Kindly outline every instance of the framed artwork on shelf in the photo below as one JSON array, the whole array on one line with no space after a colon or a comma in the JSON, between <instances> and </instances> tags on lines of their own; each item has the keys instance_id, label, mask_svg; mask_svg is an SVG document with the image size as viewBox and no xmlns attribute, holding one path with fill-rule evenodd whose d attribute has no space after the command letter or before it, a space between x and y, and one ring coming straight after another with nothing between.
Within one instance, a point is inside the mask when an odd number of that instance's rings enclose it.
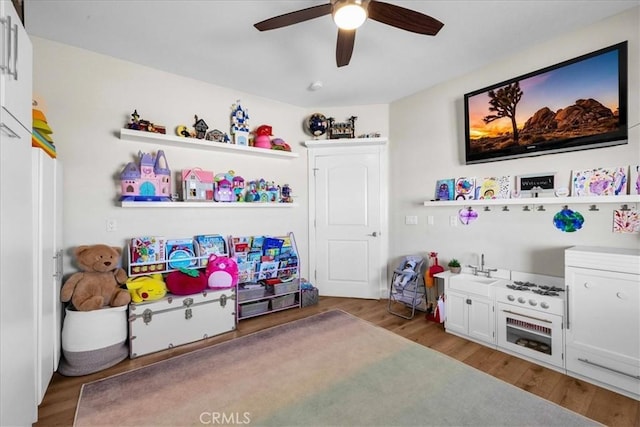
<instances>
[{"instance_id":1,"label":"framed artwork on shelf","mask_svg":"<svg viewBox=\"0 0 640 427\"><path fill-rule=\"evenodd\" d=\"M443 201L452 200L454 199L454 179L453 178L449 179L443 179L437 180L436 185L435 196L435 200Z\"/></svg>"},{"instance_id":2,"label":"framed artwork on shelf","mask_svg":"<svg viewBox=\"0 0 640 427\"><path fill-rule=\"evenodd\" d=\"M487 177L483 178L481 184L478 188L476 199L506 199L510 197L511 193L511 176L498 176L494 177Z\"/></svg>"},{"instance_id":3,"label":"framed artwork on shelf","mask_svg":"<svg viewBox=\"0 0 640 427\"><path fill-rule=\"evenodd\" d=\"M455 184L455 200L471 200L475 199L476 187L476 181L477 181L475 177L461 177L456 179Z\"/></svg>"},{"instance_id":4,"label":"framed artwork on shelf","mask_svg":"<svg viewBox=\"0 0 640 427\"><path fill-rule=\"evenodd\" d=\"M608 167L606 168L597 168L586 170L578 170L572 171L572 176L571 180L572 188L572 196L576 197L593 196L602 196L627 195L627 167Z\"/></svg>"},{"instance_id":5,"label":"framed artwork on shelf","mask_svg":"<svg viewBox=\"0 0 640 427\"><path fill-rule=\"evenodd\" d=\"M629 190L629 194L634 195L640 195L640 165L631 165L630 168Z\"/></svg>"}]
</instances>

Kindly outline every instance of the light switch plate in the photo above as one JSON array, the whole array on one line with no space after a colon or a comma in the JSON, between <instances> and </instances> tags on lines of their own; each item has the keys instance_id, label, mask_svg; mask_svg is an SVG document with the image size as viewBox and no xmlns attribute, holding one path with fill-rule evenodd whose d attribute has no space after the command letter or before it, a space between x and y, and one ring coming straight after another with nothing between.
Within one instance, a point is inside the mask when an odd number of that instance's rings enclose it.
<instances>
[{"instance_id":1,"label":"light switch plate","mask_svg":"<svg viewBox=\"0 0 640 427\"><path fill-rule=\"evenodd\" d=\"M418 217L416 216L405 216L405 225L417 225L418 223Z\"/></svg>"}]
</instances>

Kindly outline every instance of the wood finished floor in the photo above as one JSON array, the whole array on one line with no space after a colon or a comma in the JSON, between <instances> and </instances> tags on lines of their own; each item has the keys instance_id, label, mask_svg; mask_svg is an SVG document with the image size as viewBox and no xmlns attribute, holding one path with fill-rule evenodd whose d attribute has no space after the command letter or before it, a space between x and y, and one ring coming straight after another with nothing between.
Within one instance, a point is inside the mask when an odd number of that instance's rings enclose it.
<instances>
[{"instance_id":1,"label":"wood finished floor","mask_svg":"<svg viewBox=\"0 0 640 427\"><path fill-rule=\"evenodd\" d=\"M266 328L332 309L340 309L387 329L406 338L447 355L518 387L608 426L640 426L640 402L583 381L446 333L441 325L426 320L423 314L419 313L410 321L388 313L385 300L378 301L344 298L321 297L318 305L304 308L287 310L239 322L238 330L205 340L130 360L126 360L113 367L97 373L81 377L65 377L55 373L39 410L39 421L33 426L72 426L76 405L82 384L140 367L173 356L235 338Z\"/></svg>"}]
</instances>

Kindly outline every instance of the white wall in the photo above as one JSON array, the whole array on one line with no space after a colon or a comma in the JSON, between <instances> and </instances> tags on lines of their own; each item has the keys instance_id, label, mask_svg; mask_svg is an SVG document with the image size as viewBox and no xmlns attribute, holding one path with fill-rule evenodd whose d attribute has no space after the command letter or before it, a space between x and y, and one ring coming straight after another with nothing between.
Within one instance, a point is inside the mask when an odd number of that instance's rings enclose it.
<instances>
[{"instance_id":1,"label":"white wall","mask_svg":"<svg viewBox=\"0 0 640 427\"><path fill-rule=\"evenodd\" d=\"M521 207L512 206L510 212L502 212L499 206L486 213L479 207L480 219L469 226L449 227L449 217L457 214L459 207L421 207L423 201L433 199L437 179L467 176L518 175L533 173L556 172L560 186L569 187L571 170L596 167L624 166L640 163L639 58L640 54L639 7L594 25L523 51L517 55L396 102L390 106L391 203L390 228L392 237L391 258L411 253L438 252L441 264L454 256L466 264L476 264L478 255L484 252L488 266L563 276L563 249L577 244L625 247L639 247L639 235L612 234L612 210L620 205L599 205L599 212L591 212L588 205L569 205L572 209L580 211L585 217L584 229L574 233L562 233L553 226L552 217L562 206L546 206L546 212L522 212ZM463 95L468 92L557 63L625 40L629 41L629 118L630 132L629 143L623 146L472 165L464 165L464 136ZM418 226L404 224L405 215L418 215ZM434 225L427 225L428 216L434 216Z\"/></svg>"},{"instance_id":2,"label":"white wall","mask_svg":"<svg viewBox=\"0 0 640 427\"><path fill-rule=\"evenodd\" d=\"M303 274L307 277L308 258L307 160L306 151L300 142L312 138L303 130L306 119L312 111L216 86L32 36L34 51L34 96L44 101L44 108L51 127L59 158L64 163L64 245L66 249L65 273L78 271L70 262L71 249L77 245L102 243L124 247L130 237L145 235L159 235L178 238L203 233L219 233L224 235L279 234L294 231L300 249ZM290 183L297 207L285 209L174 208L168 209L131 209L118 207L119 175L126 163L136 159L138 151L155 152L160 149L164 150L170 167L174 175L184 168L198 167L218 173L233 170L246 179L264 178L281 184ZM130 115L135 108L142 118L167 127L167 133L171 133L179 123L192 126L194 114L205 120L210 127L229 132L231 107L238 98L249 111L251 129L263 124L273 125L274 135L286 140L301 157L295 159L263 158L216 151L198 150L119 140L119 131L130 119ZM323 108L322 113L342 122L352 115L357 115L356 132L361 133L378 131L388 137L388 105ZM116 219L118 231L106 232L106 219Z\"/></svg>"}]
</instances>

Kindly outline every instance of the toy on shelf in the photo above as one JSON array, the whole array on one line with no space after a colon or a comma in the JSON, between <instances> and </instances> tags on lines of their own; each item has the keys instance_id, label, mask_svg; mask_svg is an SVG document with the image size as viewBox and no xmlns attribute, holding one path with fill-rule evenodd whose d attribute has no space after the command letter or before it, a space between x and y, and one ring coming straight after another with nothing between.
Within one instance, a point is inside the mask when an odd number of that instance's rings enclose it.
<instances>
[{"instance_id":1,"label":"toy on shelf","mask_svg":"<svg viewBox=\"0 0 640 427\"><path fill-rule=\"evenodd\" d=\"M206 133L205 139L211 141L219 142L224 143L229 143L231 142L229 136L225 133L217 129L214 129Z\"/></svg>"},{"instance_id":2,"label":"toy on shelf","mask_svg":"<svg viewBox=\"0 0 640 427\"><path fill-rule=\"evenodd\" d=\"M249 118L248 111L242 107L238 99L235 104L232 105L231 124L231 133L233 136L233 142L238 145L249 146L249 124L248 120Z\"/></svg>"},{"instance_id":3,"label":"toy on shelf","mask_svg":"<svg viewBox=\"0 0 640 427\"><path fill-rule=\"evenodd\" d=\"M214 185L214 174L210 171L205 171L200 168L194 168L182 170L182 201L213 201Z\"/></svg>"},{"instance_id":4,"label":"toy on shelf","mask_svg":"<svg viewBox=\"0 0 640 427\"><path fill-rule=\"evenodd\" d=\"M255 136L253 146L258 148L271 149L272 145L271 146L272 127L268 125L262 125L257 128L255 132Z\"/></svg>"},{"instance_id":5,"label":"toy on shelf","mask_svg":"<svg viewBox=\"0 0 640 427\"><path fill-rule=\"evenodd\" d=\"M233 176L232 181L233 192L235 197L235 202L240 202L244 201L244 197L243 197L245 190L245 181L243 177L239 176Z\"/></svg>"},{"instance_id":6,"label":"toy on shelf","mask_svg":"<svg viewBox=\"0 0 640 427\"><path fill-rule=\"evenodd\" d=\"M328 123L326 118L323 114L319 113L314 113L308 118L307 122L307 126L311 134L317 140L320 136L325 134L328 128Z\"/></svg>"},{"instance_id":7,"label":"toy on shelf","mask_svg":"<svg viewBox=\"0 0 640 427\"><path fill-rule=\"evenodd\" d=\"M131 121L125 126L129 129L164 134L166 134L166 130L165 126L159 125L154 124L147 120L140 119L140 116L135 109L131 116Z\"/></svg>"},{"instance_id":8,"label":"toy on shelf","mask_svg":"<svg viewBox=\"0 0 640 427\"><path fill-rule=\"evenodd\" d=\"M208 127L206 123L203 119L199 119L197 115L194 116L195 122L193 126L195 131L195 135L197 139L203 139L205 138Z\"/></svg>"},{"instance_id":9,"label":"toy on shelf","mask_svg":"<svg viewBox=\"0 0 640 427\"><path fill-rule=\"evenodd\" d=\"M328 139L355 138L355 122L358 116L352 116L345 122L336 123L333 117L327 118L328 124Z\"/></svg>"},{"instance_id":10,"label":"toy on shelf","mask_svg":"<svg viewBox=\"0 0 640 427\"><path fill-rule=\"evenodd\" d=\"M176 135L181 137L190 138L195 138L195 134L196 136L195 130L190 129L185 125L178 125L176 128Z\"/></svg>"},{"instance_id":11,"label":"toy on shelf","mask_svg":"<svg viewBox=\"0 0 640 427\"><path fill-rule=\"evenodd\" d=\"M274 150L279 150L284 151L291 152L291 148L283 139L279 138L274 138L271 142L271 148Z\"/></svg>"},{"instance_id":12,"label":"toy on shelf","mask_svg":"<svg viewBox=\"0 0 640 427\"><path fill-rule=\"evenodd\" d=\"M139 165L134 162L129 162L125 167L120 175L121 185L121 201L171 201L171 173L163 150L159 150L155 156L140 151L138 154L139 160Z\"/></svg>"},{"instance_id":13,"label":"toy on shelf","mask_svg":"<svg viewBox=\"0 0 640 427\"><path fill-rule=\"evenodd\" d=\"M168 289L161 273L157 273L147 276L140 276L128 279L126 283L126 286L131 296L131 301L134 303L157 300L163 298L166 294Z\"/></svg>"},{"instance_id":14,"label":"toy on shelf","mask_svg":"<svg viewBox=\"0 0 640 427\"><path fill-rule=\"evenodd\" d=\"M291 188L290 188L289 184L284 184L281 189L280 200L281 203L293 203L293 199L291 194L292 192Z\"/></svg>"}]
</instances>

